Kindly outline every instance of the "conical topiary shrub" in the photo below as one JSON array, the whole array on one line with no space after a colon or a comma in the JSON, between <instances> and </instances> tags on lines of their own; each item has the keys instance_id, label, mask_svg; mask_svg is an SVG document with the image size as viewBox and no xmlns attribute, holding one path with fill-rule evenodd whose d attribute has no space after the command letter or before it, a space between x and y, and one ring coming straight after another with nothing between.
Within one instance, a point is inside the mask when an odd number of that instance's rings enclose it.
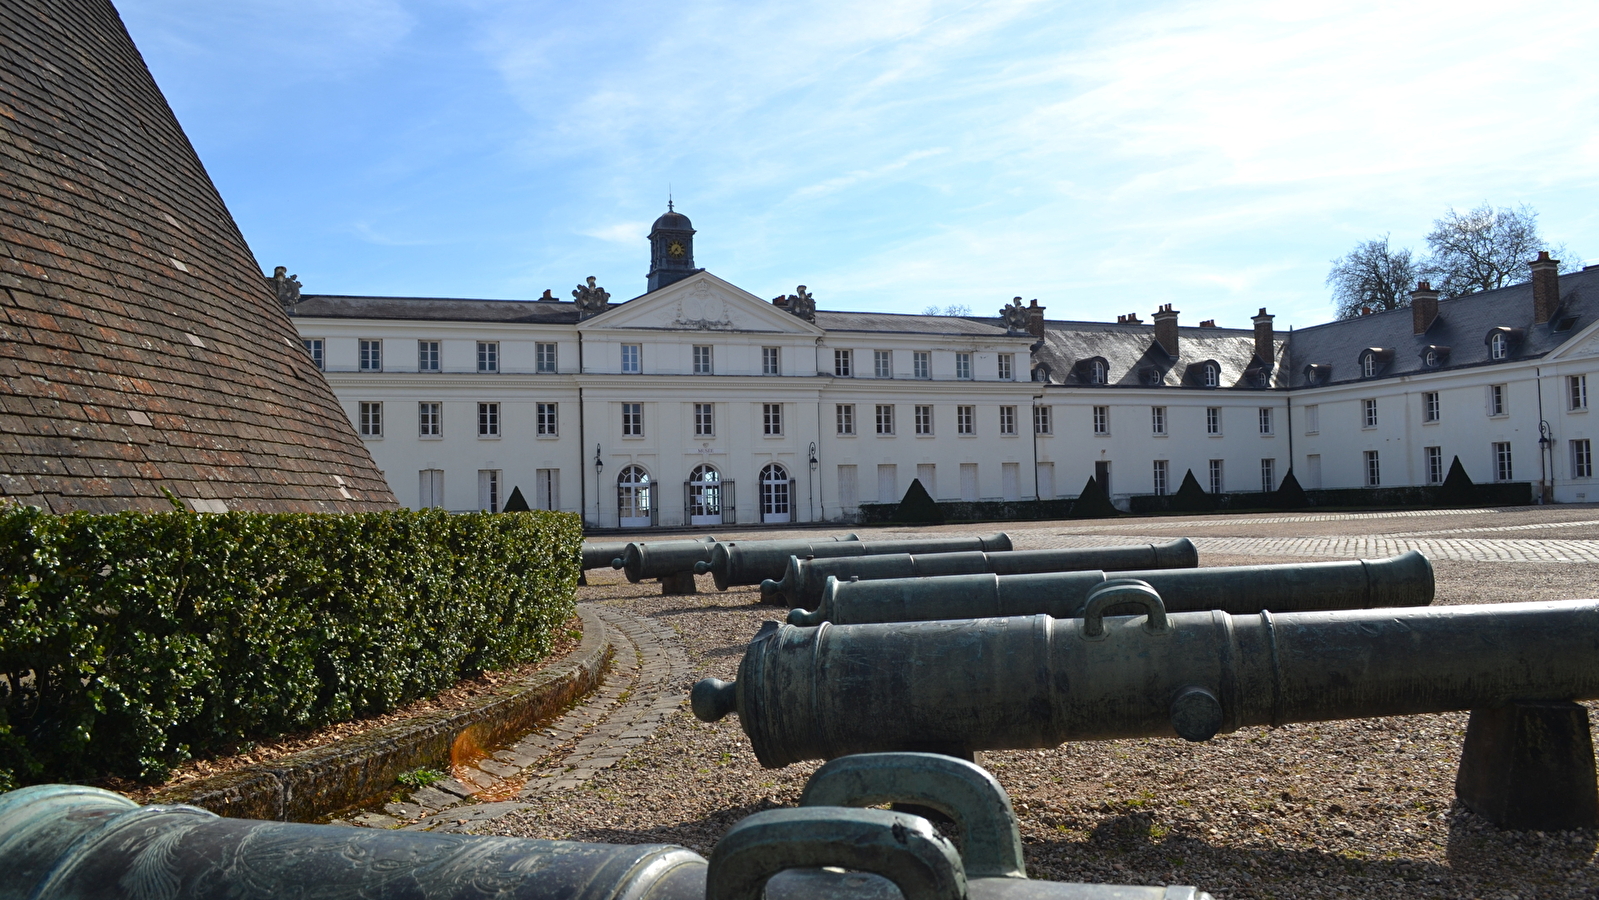
<instances>
[{"instance_id":1,"label":"conical topiary shrub","mask_svg":"<svg viewBox=\"0 0 1599 900\"><path fill-rule=\"evenodd\" d=\"M1094 477L1090 476L1079 496L1073 504L1070 513L1071 518L1099 518L1115 516L1121 514L1111 502L1106 493L1098 484Z\"/></svg>"},{"instance_id":2,"label":"conical topiary shrub","mask_svg":"<svg viewBox=\"0 0 1599 900\"><path fill-rule=\"evenodd\" d=\"M1273 506L1282 509L1300 509L1309 505L1308 499L1305 493L1294 474L1291 466L1273 495Z\"/></svg>"},{"instance_id":3,"label":"conical topiary shrub","mask_svg":"<svg viewBox=\"0 0 1599 900\"><path fill-rule=\"evenodd\" d=\"M1173 495L1170 508L1172 512L1206 512L1215 508L1215 498L1203 490L1190 469L1186 473L1178 491Z\"/></svg>"},{"instance_id":4,"label":"conical topiary shrub","mask_svg":"<svg viewBox=\"0 0 1599 900\"><path fill-rule=\"evenodd\" d=\"M1475 486L1456 455L1440 488L1438 497L1441 505L1450 506L1469 506L1475 502Z\"/></svg>"},{"instance_id":5,"label":"conical topiary shrub","mask_svg":"<svg viewBox=\"0 0 1599 900\"><path fill-rule=\"evenodd\" d=\"M906 524L943 524L943 516L936 503L917 478L912 480L891 521Z\"/></svg>"},{"instance_id":6,"label":"conical topiary shrub","mask_svg":"<svg viewBox=\"0 0 1599 900\"><path fill-rule=\"evenodd\" d=\"M513 491L500 511L505 512L517 512L530 511L530 507L518 487L513 486Z\"/></svg>"}]
</instances>

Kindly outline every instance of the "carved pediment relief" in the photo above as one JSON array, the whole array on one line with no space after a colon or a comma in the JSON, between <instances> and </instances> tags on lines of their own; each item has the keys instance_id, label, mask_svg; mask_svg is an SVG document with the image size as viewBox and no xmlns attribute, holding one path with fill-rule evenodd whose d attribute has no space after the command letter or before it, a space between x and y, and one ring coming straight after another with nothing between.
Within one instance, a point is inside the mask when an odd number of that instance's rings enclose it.
<instances>
[{"instance_id":1,"label":"carved pediment relief","mask_svg":"<svg viewBox=\"0 0 1599 900\"><path fill-rule=\"evenodd\" d=\"M815 332L813 326L707 273L699 274L611 309L593 320L593 328L638 328L681 331L701 331Z\"/></svg>"}]
</instances>

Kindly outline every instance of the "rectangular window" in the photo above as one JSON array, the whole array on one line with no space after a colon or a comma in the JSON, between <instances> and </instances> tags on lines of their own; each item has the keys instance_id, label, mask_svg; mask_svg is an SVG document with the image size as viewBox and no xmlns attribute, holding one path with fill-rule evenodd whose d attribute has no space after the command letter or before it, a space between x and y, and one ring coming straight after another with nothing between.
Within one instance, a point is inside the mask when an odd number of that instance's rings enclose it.
<instances>
[{"instance_id":1,"label":"rectangular window","mask_svg":"<svg viewBox=\"0 0 1599 900\"><path fill-rule=\"evenodd\" d=\"M1050 406L1035 406L1033 410L1033 417L1035 434L1047 435L1052 433L1052 415Z\"/></svg>"},{"instance_id":2,"label":"rectangular window","mask_svg":"<svg viewBox=\"0 0 1599 900\"><path fill-rule=\"evenodd\" d=\"M1151 408L1151 416L1152 434L1158 436L1163 436L1167 434L1167 411L1165 406L1155 406Z\"/></svg>"},{"instance_id":3,"label":"rectangular window","mask_svg":"<svg viewBox=\"0 0 1599 900\"><path fill-rule=\"evenodd\" d=\"M1014 380L1014 354L999 354L997 358L997 375L1000 381L1010 381Z\"/></svg>"},{"instance_id":4,"label":"rectangular window","mask_svg":"<svg viewBox=\"0 0 1599 900\"><path fill-rule=\"evenodd\" d=\"M478 403L478 437L500 437L500 403Z\"/></svg>"},{"instance_id":5,"label":"rectangular window","mask_svg":"<svg viewBox=\"0 0 1599 900\"><path fill-rule=\"evenodd\" d=\"M694 345L692 349L692 367L693 374L701 374L706 375L713 374L713 347L708 345Z\"/></svg>"},{"instance_id":6,"label":"rectangular window","mask_svg":"<svg viewBox=\"0 0 1599 900\"><path fill-rule=\"evenodd\" d=\"M1152 476L1153 486L1153 493L1157 496L1165 496L1168 492L1168 477L1169 465L1167 460L1154 460Z\"/></svg>"},{"instance_id":7,"label":"rectangular window","mask_svg":"<svg viewBox=\"0 0 1599 900\"><path fill-rule=\"evenodd\" d=\"M420 402L418 406L419 412L419 437L442 437L442 404L438 402Z\"/></svg>"},{"instance_id":8,"label":"rectangular window","mask_svg":"<svg viewBox=\"0 0 1599 900\"><path fill-rule=\"evenodd\" d=\"M836 409L836 427L838 435L852 436L856 434L855 425L855 408L853 404L837 404Z\"/></svg>"},{"instance_id":9,"label":"rectangular window","mask_svg":"<svg viewBox=\"0 0 1599 900\"><path fill-rule=\"evenodd\" d=\"M1108 406L1092 406L1093 433L1097 435L1109 435L1109 410Z\"/></svg>"},{"instance_id":10,"label":"rectangular window","mask_svg":"<svg viewBox=\"0 0 1599 900\"><path fill-rule=\"evenodd\" d=\"M1004 435L1017 435L1016 406L999 406L999 434Z\"/></svg>"},{"instance_id":11,"label":"rectangular window","mask_svg":"<svg viewBox=\"0 0 1599 900\"><path fill-rule=\"evenodd\" d=\"M1275 490L1276 483L1275 476L1275 459L1269 458L1264 458L1260 460L1261 482L1261 491L1270 493Z\"/></svg>"},{"instance_id":12,"label":"rectangular window","mask_svg":"<svg viewBox=\"0 0 1599 900\"><path fill-rule=\"evenodd\" d=\"M417 344L418 348L418 371L425 373L435 373L441 371L441 364L440 341L419 340Z\"/></svg>"},{"instance_id":13,"label":"rectangular window","mask_svg":"<svg viewBox=\"0 0 1599 900\"><path fill-rule=\"evenodd\" d=\"M309 338L303 340L303 344L313 363L318 370L322 370L325 368L324 345L324 339L318 338Z\"/></svg>"},{"instance_id":14,"label":"rectangular window","mask_svg":"<svg viewBox=\"0 0 1599 900\"><path fill-rule=\"evenodd\" d=\"M622 419L622 436L643 436L644 432L643 428L642 403L621 403Z\"/></svg>"},{"instance_id":15,"label":"rectangular window","mask_svg":"<svg viewBox=\"0 0 1599 900\"><path fill-rule=\"evenodd\" d=\"M1212 494L1218 494L1223 491L1224 481L1223 460L1217 459L1208 460L1209 489Z\"/></svg>"},{"instance_id":16,"label":"rectangular window","mask_svg":"<svg viewBox=\"0 0 1599 900\"><path fill-rule=\"evenodd\" d=\"M1513 480L1513 474L1511 450L1511 444L1507 442L1494 442L1493 448L1495 467L1495 480L1501 482Z\"/></svg>"},{"instance_id":17,"label":"rectangular window","mask_svg":"<svg viewBox=\"0 0 1599 900\"><path fill-rule=\"evenodd\" d=\"M877 435L894 435L894 405L877 404L875 408L876 431Z\"/></svg>"},{"instance_id":18,"label":"rectangular window","mask_svg":"<svg viewBox=\"0 0 1599 900\"><path fill-rule=\"evenodd\" d=\"M641 344L621 344L621 371L625 374L641 374Z\"/></svg>"},{"instance_id":19,"label":"rectangular window","mask_svg":"<svg viewBox=\"0 0 1599 900\"><path fill-rule=\"evenodd\" d=\"M1258 415L1259 433L1262 435L1274 435L1273 407L1263 407L1258 409Z\"/></svg>"},{"instance_id":20,"label":"rectangular window","mask_svg":"<svg viewBox=\"0 0 1599 900\"><path fill-rule=\"evenodd\" d=\"M853 369L853 361L852 350L844 349L834 349L834 365L836 377L852 377Z\"/></svg>"},{"instance_id":21,"label":"rectangular window","mask_svg":"<svg viewBox=\"0 0 1599 900\"><path fill-rule=\"evenodd\" d=\"M382 370L382 341L378 339L360 339L359 344L359 370L365 372L376 372Z\"/></svg>"},{"instance_id":22,"label":"rectangular window","mask_svg":"<svg viewBox=\"0 0 1599 900\"><path fill-rule=\"evenodd\" d=\"M1381 485L1379 455L1378 451L1364 451L1365 477L1365 487L1377 487Z\"/></svg>"},{"instance_id":23,"label":"rectangular window","mask_svg":"<svg viewBox=\"0 0 1599 900\"><path fill-rule=\"evenodd\" d=\"M444 508L444 489L443 480L444 472L440 469L425 469L419 471L419 508Z\"/></svg>"},{"instance_id":24,"label":"rectangular window","mask_svg":"<svg viewBox=\"0 0 1599 900\"><path fill-rule=\"evenodd\" d=\"M972 380L972 354L968 352L958 352L955 354L956 372L956 378L960 380Z\"/></svg>"},{"instance_id":25,"label":"rectangular window","mask_svg":"<svg viewBox=\"0 0 1599 900\"><path fill-rule=\"evenodd\" d=\"M710 403L693 403L694 433L696 437L711 437L715 435L714 424L714 404Z\"/></svg>"},{"instance_id":26,"label":"rectangular window","mask_svg":"<svg viewBox=\"0 0 1599 900\"><path fill-rule=\"evenodd\" d=\"M763 405L763 420L764 434L770 436L777 436L783 434L782 409L782 404L767 403Z\"/></svg>"},{"instance_id":27,"label":"rectangular window","mask_svg":"<svg viewBox=\"0 0 1599 900\"><path fill-rule=\"evenodd\" d=\"M1586 375L1575 375L1567 377L1568 395L1568 409L1573 410L1586 410L1588 406L1586 387ZM320 351L313 355L320 360Z\"/></svg>"},{"instance_id":28,"label":"rectangular window","mask_svg":"<svg viewBox=\"0 0 1599 900\"><path fill-rule=\"evenodd\" d=\"M957 435L975 435L975 407L970 405L961 405L956 407L957 425Z\"/></svg>"},{"instance_id":29,"label":"rectangular window","mask_svg":"<svg viewBox=\"0 0 1599 900\"><path fill-rule=\"evenodd\" d=\"M1488 416L1496 417L1505 415L1505 385L1500 384L1488 385Z\"/></svg>"},{"instance_id":30,"label":"rectangular window","mask_svg":"<svg viewBox=\"0 0 1599 900\"><path fill-rule=\"evenodd\" d=\"M1441 447L1431 446L1424 448L1427 478L1427 484L1441 484L1444 479L1445 473L1442 457Z\"/></svg>"},{"instance_id":31,"label":"rectangular window","mask_svg":"<svg viewBox=\"0 0 1599 900\"><path fill-rule=\"evenodd\" d=\"M1221 425L1221 409L1217 407L1206 407L1206 431L1207 435L1218 435L1222 434Z\"/></svg>"},{"instance_id":32,"label":"rectangular window","mask_svg":"<svg viewBox=\"0 0 1599 900\"><path fill-rule=\"evenodd\" d=\"M891 351L885 350L874 350L874 377L881 379L887 379L892 377L892 362Z\"/></svg>"},{"instance_id":33,"label":"rectangular window","mask_svg":"<svg viewBox=\"0 0 1599 900\"><path fill-rule=\"evenodd\" d=\"M558 403L536 403L536 435L543 437L558 437Z\"/></svg>"},{"instance_id":34,"label":"rectangular window","mask_svg":"<svg viewBox=\"0 0 1599 900\"><path fill-rule=\"evenodd\" d=\"M780 375L780 347L762 347L761 351L762 355L762 375Z\"/></svg>"},{"instance_id":35,"label":"rectangular window","mask_svg":"<svg viewBox=\"0 0 1599 900\"><path fill-rule=\"evenodd\" d=\"M536 343L535 347L536 353L536 372L542 374L555 374L558 370L558 345L554 343Z\"/></svg>"},{"instance_id":36,"label":"rectangular window","mask_svg":"<svg viewBox=\"0 0 1599 900\"><path fill-rule=\"evenodd\" d=\"M916 379L930 379L930 351L913 351L913 374Z\"/></svg>"},{"instance_id":37,"label":"rectangular window","mask_svg":"<svg viewBox=\"0 0 1599 900\"><path fill-rule=\"evenodd\" d=\"M1305 426L1305 434L1315 434L1319 433L1319 405L1309 405L1304 408Z\"/></svg>"},{"instance_id":38,"label":"rectangular window","mask_svg":"<svg viewBox=\"0 0 1599 900\"><path fill-rule=\"evenodd\" d=\"M382 437L382 402L371 402L363 401L358 404L358 423L361 436L366 437Z\"/></svg>"},{"instance_id":39,"label":"rectangular window","mask_svg":"<svg viewBox=\"0 0 1599 900\"><path fill-rule=\"evenodd\" d=\"M1440 404L1438 392L1425 392L1423 395L1423 422L1438 422L1440 419Z\"/></svg>"},{"instance_id":40,"label":"rectangular window","mask_svg":"<svg viewBox=\"0 0 1599 900\"><path fill-rule=\"evenodd\" d=\"M477 372L482 373L497 373L499 369L499 343L494 341L478 341L477 346Z\"/></svg>"},{"instance_id":41,"label":"rectangular window","mask_svg":"<svg viewBox=\"0 0 1599 900\"><path fill-rule=\"evenodd\" d=\"M1363 416L1362 420L1364 428L1376 428L1378 424L1377 411L1377 403L1374 398L1362 399Z\"/></svg>"},{"instance_id":42,"label":"rectangular window","mask_svg":"<svg viewBox=\"0 0 1599 900\"><path fill-rule=\"evenodd\" d=\"M500 508L501 470L478 470L479 490L479 510L497 514Z\"/></svg>"},{"instance_id":43,"label":"rectangular window","mask_svg":"<svg viewBox=\"0 0 1599 900\"><path fill-rule=\"evenodd\" d=\"M1590 440L1586 439L1570 440L1572 463L1572 478L1585 478L1593 477L1593 467Z\"/></svg>"},{"instance_id":44,"label":"rectangular window","mask_svg":"<svg viewBox=\"0 0 1599 900\"><path fill-rule=\"evenodd\" d=\"M914 410L914 425L915 435L933 435L933 407L929 405L915 405Z\"/></svg>"}]
</instances>

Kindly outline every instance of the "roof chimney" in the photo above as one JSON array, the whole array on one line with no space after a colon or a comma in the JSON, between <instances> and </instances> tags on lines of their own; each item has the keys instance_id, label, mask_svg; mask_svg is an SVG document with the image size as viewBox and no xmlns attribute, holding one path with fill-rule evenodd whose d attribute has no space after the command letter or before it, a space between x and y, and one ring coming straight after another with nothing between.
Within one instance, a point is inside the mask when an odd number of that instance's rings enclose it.
<instances>
[{"instance_id":1,"label":"roof chimney","mask_svg":"<svg viewBox=\"0 0 1599 900\"><path fill-rule=\"evenodd\" d=\"M1269 365L1273 364L1275 360L1275 347L1273 329L1274 316L1267 314L1266 308L1260 308L1258 315L1252 318L1255 336L1255 353L1257 358Z\"/></svg>"},{"instance_id":2,"label":"roof chimney","mask_svg":"<svg viewBox=\"0 0 1599 900\"><path fill-rule=\"evenodd\" d=\"M1028 332L1037 338L1043 339L1045 333L1045 321L1044 316L1045 308L1039 305L1038 300L1033 298L1028 309L1029 317Z\"/></svg>"},{"instance_id":3,"label":"roof chimney","mask_svg":"<svg viewBox=\"0 0 1599 900\"><path fill-rule=\"evenodd\" d=\"M1413 314L1413 334L1418 335L1425 334L1437 317L1440 292L1431 288L1430 283L1424 280L1419 282L1415 290L1410 293L1410 304Z\"/></svg>"},{"instance_id":4,"label":"roof chimney","mask_svg":"<svg viewBox=\"0 0 1599 900\"><path fill-rule=\"evenodd\" d=\"M1178 311L1173 310L1172 305L1168 303L1161 306L1153 313L1152 318L1154 323L1155 339L1163 348L1169 356L1175 359L1178 355Z\"/></svg>"},{"instance_id":5,"label":"roof chimney","mask_svg":"<svg viewBox=\"0 0 1599 900\"><path fill-rule=\"evenodd\" d=\"M1540 251L1537 259L1529 263L1532 283L1534 322L1539 325L1550 321L1559 306L1559 291L1558 276L1559 260L1551 259L1548 251Z\"/></svg>"}]
</instances>

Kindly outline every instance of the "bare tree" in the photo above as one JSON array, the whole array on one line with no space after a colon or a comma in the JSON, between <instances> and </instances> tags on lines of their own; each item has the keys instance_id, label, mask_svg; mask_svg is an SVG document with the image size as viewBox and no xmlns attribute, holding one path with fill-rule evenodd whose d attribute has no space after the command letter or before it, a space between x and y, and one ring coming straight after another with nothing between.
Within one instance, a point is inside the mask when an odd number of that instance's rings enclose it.
<instances>
[{"instance_id":1,"label":"bare tree","mask_svg":"<svg viewBox=\"0 0 1599 900\"><path fill-rule=\"evenodd\" d=\"M1385 311L1409 306L1409 292L1418 278L1419 266L1408 248L1390 249L1389 236L1385 234L1382 238L1362 242L1343 258L1335 260L1326 281L1332 288L1338 318L1348 318L1361 314L1362 310Z\"/></svg>"},{"instance_id":2,"label":"bare tree","mask_svg":"<svg viewBox=\"0 0 1599 900\"><path fill-rule=\"evenodd\" d=\"M936 305L931 305L925 308L922 314L932 316L971 316L971 306L964 304L952 304L942 309Z\"/></svg>"},{"instance_id":3,"label":"bare tree","mask_svg":"<svg viewBox=\"0 0 1599 900\"><path fill-rule=\"evenodd\" d=\"M1435 221L1433 231L1426 237L1432 253L1422 271L1446 298L1495 289L1529 280L1527 263L1546 248L1538 232L1536 211L1526 205L1514 210L1484 204L1463 214L1451 208L1445 216Z\"/></svg>"}]
</instances>

